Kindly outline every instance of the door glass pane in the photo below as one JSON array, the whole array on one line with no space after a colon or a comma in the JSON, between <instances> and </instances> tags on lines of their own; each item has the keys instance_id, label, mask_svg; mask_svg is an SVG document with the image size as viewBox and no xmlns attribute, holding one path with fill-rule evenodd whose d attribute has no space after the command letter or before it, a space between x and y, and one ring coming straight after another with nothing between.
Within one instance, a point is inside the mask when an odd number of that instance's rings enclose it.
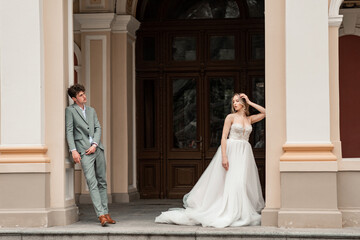
<instances>
[{"instance_id":1,"label":"door glass pane","mask_svg":"<svg viewBox=\"0 0 360 240\"><path fill-rule=\"evenodd\" d=\"M262 34L251 35L251 43L252 59L258 60L259 59L264 59L265 57L265 42L264 35Z\"/></svg>"},{"instance_id":2,"label":"door glass pane","mask_svg":"<svg viewBox=\"0 0 360 240\"><path fill-rule=\"evenodd\" d=\"M249 16L252 18L263 18L264 16L264 0L247 0L248 7L249 11Z\"/></svg>"},{"instance_id":3,"label":"door glass pane","mask_svg":"<svg viewBox=\"0 0 360 240\"><path fill-rule=\"evenodd\" d=\"M233 36L212 36L210 39L210 52L211 60L234 60L235 58L235 37Z\"/></svg>"},{"instance_id":4,"label":"door glass pane","mask_svg":"<svg viewBox=\"0 0 360 240\"><path fill-rule=\"evenodd\" d=\"M169 1L169 13L168 18L173 19L211 19L234 18L239 18L240 14L239 8L236 0L200 0L196 1L190 0L185 1Z\"/></svg>"},{"instance_id":5,"label":"door glass pane","mask_svg":"<svg viewBox=\"0 0 360 240\"><path fill-rule=\"evenodd\" d=\"M223 127L224 120L227 115L231 112L231 99L234 93L234 79L231 77L211 77L210 80L210 147L216 147L220 146Z\"/></svg>"},{"instance_id":6,"label":"door glass pane","mask_svg":"<svg viewBox=\"0 0 360 240\"><path fill-rule=\"evenodd\" d=\"M264 107L265 107L265 88L264 77L262 76L255 76L257 77L252 77L252 97L254 102ZM265 146L265 121L263 120L253 125L254 143L254 148L264 148ZM259 112L253 109L255 108L251 108L252 110L252 114L255 114Z\"/></svg>"},{"instance_id":7,"label":"door glass pane","mask_svg":"<svg viewBox=\"0 0 360 240\"><path fill-rule=\"evenodd\" d=\"M196 37L174 37L173 39L172 50L172 54L173 60L178 61L192 61L196 60L196 47L197 49L196 42Z\"/></svg>"},{"instance_id":8,"label":"door glass pane","mask_svg":"<svg viewBox=\"0 0 360 240\"><path fill-rule=\"evenodd\" d=\"M155 52L156 52L155 41L155 37L144 37L143 40L143 60L146 61L155 61L156 57Z\"/></svg>"},{"instance_id":9,"label":"door glass pane","mask_svg":"<svg viewBox=\"0 0 360 240\"><path fill-rule=\"evenodd\" d=\"M173 98L173 148L189 149L193 149L197 147L196 141L197 139L197 110L196 87L197 83L195 78L178 78L172 80Z\"/></svg>"},{"instance_id":10,"label":"door glass pane","mask_svg":"<svg viewBox=\"0 0 360 240\"><path fill-rule=\"evenodd\" d=\"M154 80L146 80L143 84L143 95L144 97L142 107L139 108L144 110L143 115L144 116L145 116L143 120L144 128L144 148L154 148L155 146L155 128L156 130L155 117L156 110L155 101L155 85Z\"/></svg>"}]
</instances>

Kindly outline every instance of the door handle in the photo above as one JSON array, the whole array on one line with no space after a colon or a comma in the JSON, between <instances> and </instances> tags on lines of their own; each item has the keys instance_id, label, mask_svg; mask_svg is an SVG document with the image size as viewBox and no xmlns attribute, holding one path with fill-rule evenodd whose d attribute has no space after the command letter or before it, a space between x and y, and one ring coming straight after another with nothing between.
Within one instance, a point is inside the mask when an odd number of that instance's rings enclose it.
<instances>
[{"instance_id":1,"label":"door handle","mask_svg":"<svg viewBox=\"0 0 360 240\"><path fill-rule=\"evenodd\" d=\"M203 145L203 138L201 135L199 140L195 140L195 142L200 144L200 148L199 146L200 150L201 151L202 151Z\"/></svg>"}]
</instances>

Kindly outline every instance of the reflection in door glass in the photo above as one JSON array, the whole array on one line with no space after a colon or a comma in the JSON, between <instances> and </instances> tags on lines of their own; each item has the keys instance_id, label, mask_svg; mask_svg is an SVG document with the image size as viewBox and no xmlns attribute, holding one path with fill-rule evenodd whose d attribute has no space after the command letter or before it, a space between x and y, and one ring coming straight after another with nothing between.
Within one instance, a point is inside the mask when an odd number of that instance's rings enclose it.
<instances>
[{"instance_id":1,"label":"reflection in door glass","mask_svg":"<svg viewBox=\"0 0 360 240\"><path fill-rule=\"evenodd\" d=\"M264 77L262 76L257 76L252 78L252 97L254 102L264 107L265 107L265 88ZM264 148L265 146L265 121L263 120L253 125L254 143L254 148ZM252 109L252 114L254 114L258 113L254 108L250 108Z\"/></svg>"},{"instance_id":2,"label":"reflection in door glass","mask_svg":"<svg viewBox=\"0 0 360 240\"><path fill-rule=\"evenodd\" d=\"M176 148L186 149L196 148L197 146L196 142L197 138L197 112L196 89L196 79L192 78L178 78L173 80L172 84L173 92L173 147Z\"/></svg>"},{"instance_id":3,"label":"reflection in door glass","mask_svg":"<svg viewBox=\"0 0 360 240\"><path fill-rule=\"evenodd\" d=\"M262 34L255 34L251 36L251 52L252 59L257 60L266 58L265 57L265 42L264 35Z\"/></svg>"},{"instance_id":4,"label":"reflection in door glass","mask_svg":"<svg viewBox=\"0 0 360 240\"><path fill-rule=\"evenodd\" d=\"M235 58L235 37L233 36L212 36L210 39L210 52L211 60L234 60Z\"/></svg>"},{"instance_id":5,"label":"reflection in door glass","mask_svg":"<svg viewBox=\"0 0 360 240\"><path fill-rule=\"evenodd\" d=\"M236 0L196 0L198 1L190 0L185 1L169 1L169 6L170 11L169 12L168 17L172 19L211 19L234 18L239 18L240 14L239 8Z\"/></svg>"},{"instance_id":6,"label":"reflection in door glass","mask_svg":"<svg viewBox=\"0 0 360 240\"><path fill-rule=\"evenodd\" d=\"M231 109L231 99L234 93L234 79L231 77L214 77L210 79L210 147L217 147L220 145L224 120L226 116L230 113Z\"/></svg>"},{"instance_id":7,"label":"reflection in door glass","mask_svg":"<svg viewBox=\"0 0 360 240\"><path fill-rule=\"evenodd\" d=\"M247 0L247 2L249 10L249 16L252 18L263 18L264 16L264 0Z\"/></svg>"},{"instance_id":8,"label":"reflection in door glass","mask_svg":"<svg viewBox=\"0 0 360 240\"><path fill-rule=\"evenodd\" d=\"M172 48L172 54L173 60L178 61L192 61L196 60L196 38L194 37L176 37L173 39Z\"/></svg>"}]
</instances>

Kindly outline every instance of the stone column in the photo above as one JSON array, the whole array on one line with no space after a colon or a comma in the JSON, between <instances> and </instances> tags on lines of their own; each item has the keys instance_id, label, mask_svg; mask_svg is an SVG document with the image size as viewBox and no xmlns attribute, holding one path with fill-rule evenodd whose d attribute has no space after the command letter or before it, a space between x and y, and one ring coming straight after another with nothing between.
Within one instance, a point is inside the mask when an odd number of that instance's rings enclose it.
<instances>
[{"instance_id":1,"label":"stone column","mask_svg":"<svg viewBox=\"0 0 360 240\"><path fill-rule=\"evenodd\" d=\"M105 155L107 163L107 181L108 185L109 203L112 199L111 195L112 189L112 171L113 159L111 153L111 136L112 132L111 127L111 90L110 76L111 36L111 23L114 17L114 13L91 13L89 14L74 14L74 31L80 31L81 35L82 71L82 78L78 81L85 86L89 105L95 108L102 128L102 135L101 140L105 148ZM79 203L91 203L91 200L86 182L82 173L77 179L81 179L81 192L79 199ZM76 169L81 172L81 166L77 163Z\"/></svg>"},{"instance_id":2,"label":"stone column","mask_svg":"<svg viewBox=\"0 0 360 240\"><path fill-rule=\"evenodd\" d=\"M342 227L342 217L337 205L337 157L333 152L334 146L331 142L330 135L329 62L328 0L320 0L315 2L311 0L298 1L294 0L286 0L285 31L286 49L286 142L283 147L284 153L280 159L281 191L281 208L278 215L278 227Z\"/></svg>"},{"instance_id":3,"label":"stone column","mask_svg":"<svg viewBox=\"0 0 360 240\"><path fill-rule=\"evenodd\" d=\"M265 63L266 79L265 77L266 85L266 149L266 206L262 213L261 225L265 226L278 226L278 212L280 208L280 183L279 160L283 152L282 147L286 140L286 97L285 60L285 0L279 0L277 1L265 1L265 48L266 54Z\"/></svg>"},{"instance_id":4,"label":"stone column","mask_svg":"<svg viewBox=\"0 0 360 240\"><path fill-rule=\"evenodd\" d=\"M339 209L342 213L343 225L345 227L360 227L360 194L358 191L354 191L353 186L357 186L360 181L360 158L342 158L342 152L340 139L339 106L339 86L340 82L339 75L339 36L350 35L360 36L360 28L358 26L359 22L360 10L359 8L349 9L340 9L340 16L339 13L339 7L342 1L338 0L333 0L330 5L329 14L329 33L330 55L330 81L331 85L330 92L330 98L332 103L331 108L331 139L334 145L334 151L338 158L338 165L339 169L338 178L338 205ZM354 78L354 82L358 81L358 79ZM339 30L340 25L342 25L340 31ZM345 123L349 125L353 123Z\"/></svg>"},{"instance_id":5,"label":"stone column","mask_svg":"<svg viewBox=\"0 0 360 240\"><path fill-rule=\"evenodd\" d=\"M77 208L71 198L73 194L66 184L65 175L66 164L65 160L64 113L65 102L64 85L68 68L66 56L67 48L67 41L68 1L63 0L51 1L33 0L25 1L15 0L13 1L1 1L0 6L1 28L1 48L0 57L1 61L0 98L1 105L0 124L0 190L1 194L0 203L0 226L11 227L44 227L70 224L77 220Z\"/></svg>"},{"instance_id":6,"label":"stone column","mask_svg":"<svg viewBox=\"0 0 360 240\"><path fill-rule=\"evenodd\" d=\"M112 170L113 182L113 202L128 202L139 197L136 182L136 141L135 98L135 33L141 24L135 18L130 15L116 15L112 27L112 56L111 60L112 70L112 80L111 97L112 106L111 110L112 114L112 151L111 155L113 160Z\"/></svg>"}]
</instances>

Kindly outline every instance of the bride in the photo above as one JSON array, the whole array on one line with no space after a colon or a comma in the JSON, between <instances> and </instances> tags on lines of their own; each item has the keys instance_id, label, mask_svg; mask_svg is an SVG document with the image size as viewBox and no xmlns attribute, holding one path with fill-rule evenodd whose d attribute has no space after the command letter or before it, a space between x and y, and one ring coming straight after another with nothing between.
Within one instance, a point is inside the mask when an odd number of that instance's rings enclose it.
<instances>
[{"instance_id":1,"label":"bride","mask_svg":"<svg viewBox=\"0 0 360 240\"><path fill-rule=\"evenodd\" d=\"M246 95L242 94L235 94L232 99L232 113L227 116L225 120L222 134L221 145L214 156L211 162L191 191L183 197L184 208L171 209L163 213L154 220L158 223L170 223L184 225L195 225L200 224L205 227L208 226L219 228L231 226L260 225L261 216L260 212L264 207L264 201L261 190L258 173L251 146L248 141L252 128L251 124L261 121L265 116L265 108L250 101ZM249 105L256 109L261 113L249 116Z\"/></svg>"}]
</instances>

